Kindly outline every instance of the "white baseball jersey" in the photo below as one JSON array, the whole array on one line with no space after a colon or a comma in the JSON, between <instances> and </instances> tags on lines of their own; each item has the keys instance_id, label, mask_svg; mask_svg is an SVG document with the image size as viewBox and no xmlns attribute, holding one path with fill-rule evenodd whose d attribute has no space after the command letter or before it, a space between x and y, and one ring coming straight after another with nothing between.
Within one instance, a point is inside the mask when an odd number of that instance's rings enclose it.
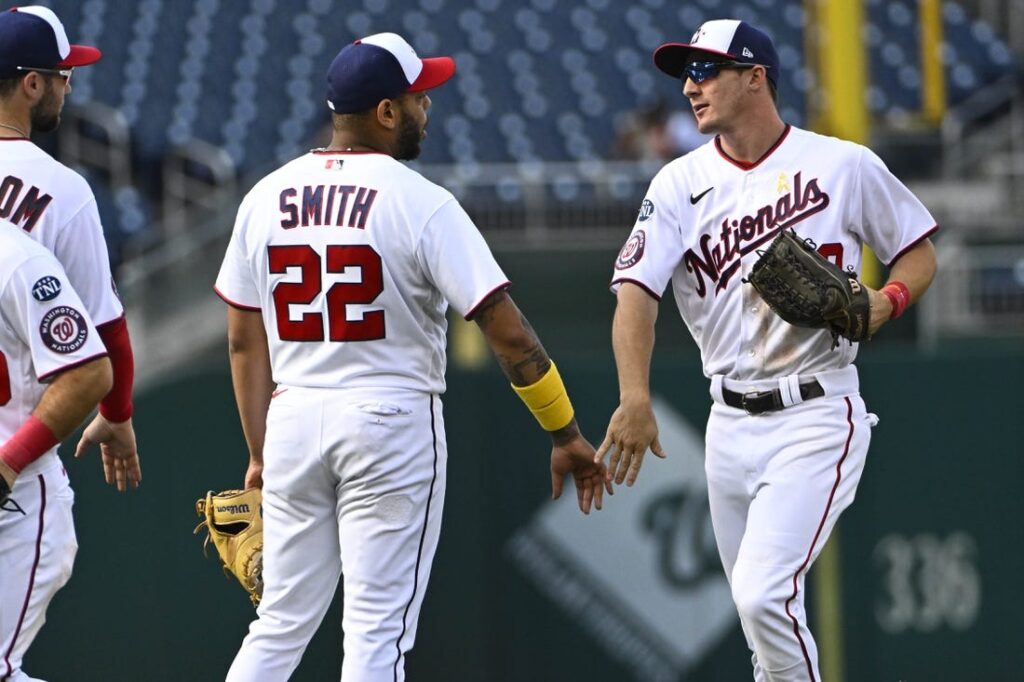
<instances>
[{"instance_id":1,"label":"white baseball jersey","mask_svg":"<svg viewBox=\"0 0 1024 682\"><path fill-rule=\"evenodd\" d=\"M46 388L46 382L60 372L106 354L106 350L81 300L71 285L65 272L51 253L6 221L0 221L0 443L10 438L35 409ZM55 449L26 467L20 476L30 475L56 457Z\"/></svg>"},{"instance_id":2,"label":"white baseball jersey","mask_svg":"<svg viewBox=\"0 0 1024 682\"><path fill-rule=\"evenodd\" d=\"M96 324L101 325L123 316L123 307L116 294L109 263L109 257L94 195L84 178L52 157L29 140L17 138L2 138L0 142L0 159L3 165L0 176L0 217L13 222L54 254L62 265L72 285L85 304L85 309Z\"/></svg>"},{"instance_id":3,"label":"white baseball jersey","mask_svg":"<svg viewBox=\"0 0 1024 682\"><path fill-rule=\"evenodd\" d=\"M220 296L236 307L263 311L275 382L282 384L313 387L390 387L441 393L444 389L447 304L468 317L489 294L509 284L472 221L451 194L389 156L375 153L315 151L296 159L261 180L243 200L215 287Z\"/></svg>"},{"instance_id":4,"label":"white baseball jersey","mask_svg":"<svg viewBox=\"0 0 1024 682\"><path fill-rule=\"evenodd\" d=\"M860 267L862 242L868 243L883 262L890 263L938 228L927 210L873 152L863 146L788 126L779 141L755 164L734 161L722 150L718 138L665 166L652 181L631 234L616 260L612 284L614 291L623 282L634 282L659 300L670 279L681 316L701 350L704 373L742 380L755 380L843 368L854 360L858 346L843 342L833 351L829 332L791 326L772 312L752 287L743 283L757 259L757 255L781 229L793 229L800 237L812 239L820 252L844 269Z\"/></svg>"}]
</instances>

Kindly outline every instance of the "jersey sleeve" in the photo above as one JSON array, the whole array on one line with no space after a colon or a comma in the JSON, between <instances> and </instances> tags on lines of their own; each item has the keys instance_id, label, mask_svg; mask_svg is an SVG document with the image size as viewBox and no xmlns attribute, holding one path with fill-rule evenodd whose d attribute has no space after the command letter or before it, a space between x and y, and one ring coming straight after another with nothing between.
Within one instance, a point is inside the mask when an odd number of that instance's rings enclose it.
<instances>
[{"instance_id":1,"label":"jersey sleeve","mask_svg":"<svg viewBox=\"0 0 1024 682\"><path fill-rule=\"evenodd\" d=\"M429 279L438 289L452 307L468 320L479 306L491 293L509 286L508 279L497 263L483 237L468 215L455 199L451 197L428 220L421 234L417 249L417 259Z\"/></svg>"},{"instance_id":2,"label":"jersey sleeve","mask_svg":"<svg viewBox=\"0 0 1024 682\"><path fill-rule=\"evenodd\" d=\"M655 299L660 299L683 255L683 242L680 232L681 221L678 211L675 194L668 174L664 168L653 180L643 201L632 231L615 260L611 288L616 293L622 283L630 282L640 286Z\"/></svg>"},{"instance_id":3,"label":"jersey sleeve","mask_svg":"<svg viewBox=\"0 0 1024 682\"><path fill-rule=\"evenodd\" d=\"M855 232L873 249L883 263L891 265L900 255L937 230L936 221L916 196L897 178L893 175L878 156L868 148L863 148L860 166L860 216L854 216L853 223Z\"/></svg>"},{"instance_id":4,"label":"jersey sleeve","mask_svg":"<svg viewBox=\"0 0 1024 682\"><path fill-rule=\"evenodd\" d=\"M111 270L108 251L96 202L90 191L89 199L83 206L68 222L65 228L59 234L54 244L54 254L62 265L72 286L81 298L84 308L99 326L124 316L123 306L117 295Z\"/></svg>"},{"instance_id":5,"label":"jersey sleeve","mask_svg":"<svg viewBox=\"0 0 1024 682\"><path fill-rule=\"evenodd\" d=\"M247 211L245 202L240 208L232 234L214 287L217 294L229 304L237 308L252 310L261 310L261 302L258 288L254 280L250 260L246 250L244 241Z\"/></svg>"},{"instance_id":6,"label":"jersey sleeve","mask_svg":"<svg viewBox=\"0 0 1024 682\"><path fill-rule=\"evenodd\" d=\"M46 254L31 257L18 265L12 274L3 292L2 308L9 323L29 349L35 375L42 382L58 373L107 354L103 343L90 316L64 270L53 256Z\"/></svg>"}]
</instances>

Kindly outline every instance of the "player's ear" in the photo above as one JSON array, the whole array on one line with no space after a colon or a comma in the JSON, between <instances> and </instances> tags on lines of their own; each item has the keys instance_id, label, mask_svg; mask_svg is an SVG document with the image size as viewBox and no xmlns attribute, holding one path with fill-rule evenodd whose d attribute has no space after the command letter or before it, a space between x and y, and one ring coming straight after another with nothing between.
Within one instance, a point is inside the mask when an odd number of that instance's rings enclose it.
<instances>
[{"instance_id":1,"label":"player's ear","mask_svg":"<svg viewBox=\"0 0 1024 682\"><path fill-rule=\"evenodd\" d=\"M383 99L377 104L376 113L377 122L386 129L391 130L397 127L398 117L397 106L394 99Z\"/></svg>"},{"instance_id":2,"label":"player's ear","mask_svg":"<svg viewBox=\"0 0 1024 682\"><path fill-rule=\"evenodd\" d=\"M45 78L37 72L31 71L26 74L22 79L20 86L24 94L31 102L35 103L45 94L46 86Z\"/></svg>"},{"instance_id":3,"label":"player's ear","mask_svg":"<svg viewBox=\"0 0 1024 682\"><path fill-rule=\"evenodd\" d=\"M758 65L749 70L750 74L750 81L749 81L751 89L757 91L768 88L767 72L765 66Z\"/></svg>"}]
</instances>

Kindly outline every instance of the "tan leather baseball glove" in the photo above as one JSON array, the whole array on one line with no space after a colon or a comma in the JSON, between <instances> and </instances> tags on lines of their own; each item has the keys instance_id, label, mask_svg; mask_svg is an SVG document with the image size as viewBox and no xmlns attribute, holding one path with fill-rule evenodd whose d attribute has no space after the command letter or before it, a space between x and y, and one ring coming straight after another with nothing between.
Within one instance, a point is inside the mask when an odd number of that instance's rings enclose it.
<instances>
[{"instance_id":1,"label":"tan leather baseball glove","mask_svg":"<svg viewBox=\"0 0 1024 682\"><path fill-rule=\"evenodd\" d=\"M212 541L220 557L226 574L235 576L249 595L254 605L258 605L263 592L262 569L263 527L261 506L262 502L261 490L256 487L246 490L228 490L217 493L210 491L196 502L196 511L202 519L195 529L193 534L198 534L204 527L208 531L203 546L205 556L207 545Z\"/></svg>"}]
</instances>

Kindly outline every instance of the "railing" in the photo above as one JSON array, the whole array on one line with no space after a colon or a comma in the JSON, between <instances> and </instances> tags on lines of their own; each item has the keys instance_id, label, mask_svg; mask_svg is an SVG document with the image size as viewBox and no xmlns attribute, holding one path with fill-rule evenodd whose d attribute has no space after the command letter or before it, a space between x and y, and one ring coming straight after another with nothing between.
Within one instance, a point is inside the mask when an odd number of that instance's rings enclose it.
<instances>
[{"instance_id":1,"label":"railing","mask_svg":"<svg viewBox=\"0 0 1024 682\"><path fill-rule=\"evenodd\" d=\"M192 140L171 151L164 160L162 177L163 183L163 231L169 235L180 233L188 229L190 219L199 211L209 212L218 210L222 204L233 199L236 193L236 168L231 158L224 149L200 140Z\"/></svg>"},{"instance_id":2,"label":"railing","mask_svg":"<svg viewBox=\"0 0 1024 682\"><path fill-rule=\"evenodd\" d=\"M1001 245L966 245L953 236L940 243L938 249L939 271L927 295L921 299L920 308L919 343L925 349L935 348L941 338L1024 337L1024 243ZM1020 230L1024 234L1024 221Z\"/></svg>"},{"instance_id":3,"label":"railing","mask_svg":"<svg viewBox=\"0 0 1024 682\"><path fill-rule=\"evenodd\" d=\"M1003 78L979 90L947 114L942 125L943 153L943 173L946 178L953 179L986 176L997 182L1004 180L1010 185L1006 189L1011 200L1024 205L1024 90L1019 76L1012 75Z\"/></svg>"},{"instance_id":4,"label":"railing","mask_svg":"<svg viewBox=\"0 0 1024 682\"><path fill-rule=\"evenodd\" d=\"M73 166L82 165L99 170L107 176L112 187L126 186L132 183L130 129L123 113L119 110L97 102L91 102L69 107L64 115L67 120L57 129L62 162Z\"/></svg>"}]
</instances>

